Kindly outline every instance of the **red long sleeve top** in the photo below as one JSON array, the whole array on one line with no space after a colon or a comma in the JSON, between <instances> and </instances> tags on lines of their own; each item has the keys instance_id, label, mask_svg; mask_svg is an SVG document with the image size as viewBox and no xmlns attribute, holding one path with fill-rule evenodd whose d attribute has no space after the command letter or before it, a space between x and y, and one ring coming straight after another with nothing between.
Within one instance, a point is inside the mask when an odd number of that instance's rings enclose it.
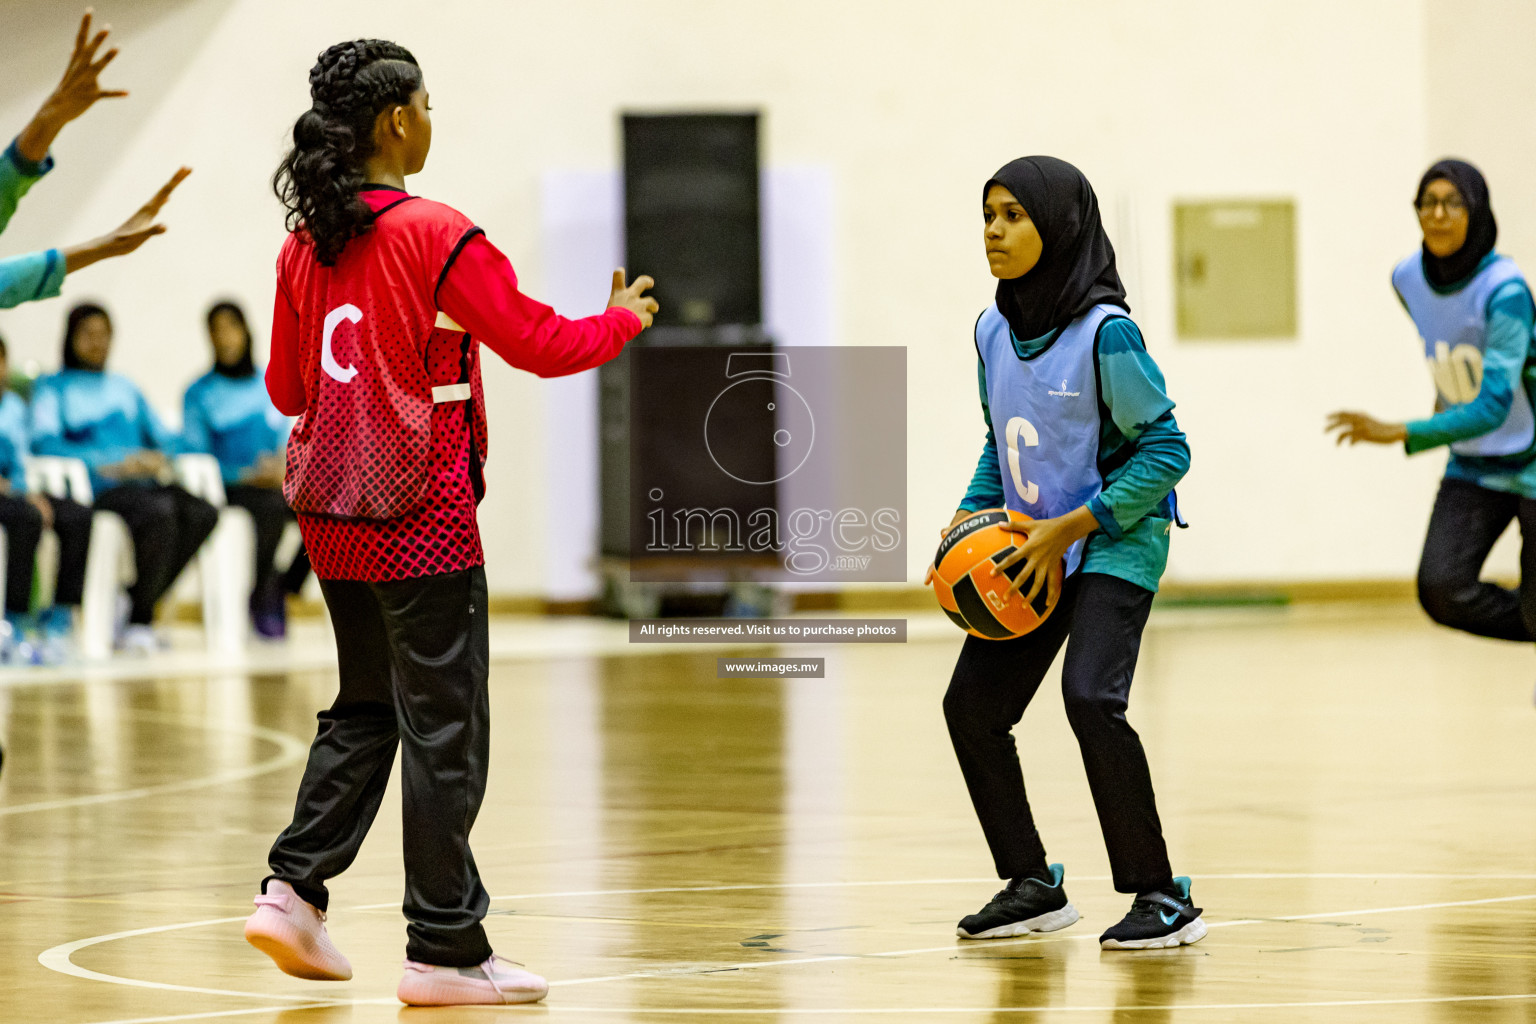
<instances>
[{"instance_id":1,"label":"red long sleeve top","mask_svg":"<svg viewBox=\"0 0 1536 1024\"><path fill-rule=\"evenodd\" d=\"M432 483L426 503L414 512L394 519L345 519L299 514L299 522L312 563L320 578L381 581L452 572L483 564L484 559L476 515L480 462L484 456L484 396L479 377L477 344L484 344L510 365L546 377L568 375L596 367L616 356L643 327L635 313L615 308L596 316L572 320L522 293L510 261L475 227L466 231L433 285L438 309L466 331L471 341L472 400L457 403L453 413L433 420ZM308 407L304 373L317 370L301 365L300 318L280 270L274 311L271 352L265 378L275 406L286 415L302 415ZM375 187L360 194L377 211L400 199L403 192ZM426 353L428 362L461 359L457 345L452 352ZM367 234L350 244L368 245Z\"/></svg>"}]
</instances>

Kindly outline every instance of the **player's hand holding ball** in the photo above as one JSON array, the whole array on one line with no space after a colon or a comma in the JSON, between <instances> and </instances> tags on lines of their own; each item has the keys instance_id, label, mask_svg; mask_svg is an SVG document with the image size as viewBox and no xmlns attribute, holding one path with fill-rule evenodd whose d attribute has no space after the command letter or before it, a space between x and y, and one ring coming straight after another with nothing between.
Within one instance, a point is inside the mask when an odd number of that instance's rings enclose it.
<instances>
[{"instance_id":1,"label":"player's hand holding ball","mask_svg":"<svg viewBox=\"0 0 1536 1024\"><path fill-rule=\"evenodd\" d=\"M1035 520L1026 524L1010 523L1001 528L1021 535L1021 541L1015 550L997 564L999 573L1022 561L1024 567L1013 579L1006 592L1010 597L1029 585L1025 600L1031 604L1044 586L1047 594L1047 605L1053 607L1059 598L1062 579L1061 573L1050 571L1059 566L1072 545L1095 530L1099 524L1085 505L1066 515L1050 519Z\"/></svg>"},{"instance_id":2,"label":"player's hand holding ball","mask_svg":"<svg viewBox=\"0 0 1536 1024\"><path fill-rule=\"evenodd\" d=\"M623 308L633 312L640 320L644 329L652 326L654 314L659 311L659 303L653 298L643 293L654 286L654 281L649 275L642 275L626 286L624 268L618 268L613 272L612 289L607 308Z\"/></svg>"},{"instance_id":3,"label":"player's hand holding ball","mask_svg":"<svg viewBox=\"0 0 1536 1024\"><path fill-rule=\"evenodd\" d=\"M976 637L993 640L1012 639L1032 631L1048 618L1059 599L1065 568L1062 557L1077 537L1092 531L1075 520L1076 513L1051 520L1034 520L1021 512L995 507L974 512L960 511L947 529L924 582L933 586L938 603L952 621ZM1021 588L1034 580L1028 599L1022 597ZM1031 541L1040 526L1046 526L1044 538ZM1092 524L1097 522L1083 509Z\"/></svg>"}]
</instances>

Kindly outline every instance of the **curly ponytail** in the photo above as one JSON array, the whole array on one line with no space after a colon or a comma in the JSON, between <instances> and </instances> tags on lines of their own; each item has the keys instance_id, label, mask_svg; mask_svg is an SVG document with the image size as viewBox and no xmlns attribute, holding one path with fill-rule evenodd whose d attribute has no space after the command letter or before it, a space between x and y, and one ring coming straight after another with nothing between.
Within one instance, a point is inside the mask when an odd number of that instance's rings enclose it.
<instances>
[{"instance_id":1,"label":"curly ponytail","mask_svg":"<svg viewBox=\"0 0 1536 1024\"><path fill-rule=\"evenodd\" d=\"M392 106L408 104L422 84L422 73L412 53L391 41L367 39L334 44L321 54L309 75L313 107L300 116L293 129L293 146L273 177L273 189L287 210L286 223L290 232L302 229L320 265L333 266L350 240L368 229L372 213L357 195L365 180L364 162L372 154L374 129L378 114Z\"/></svg>"}]
</instances>

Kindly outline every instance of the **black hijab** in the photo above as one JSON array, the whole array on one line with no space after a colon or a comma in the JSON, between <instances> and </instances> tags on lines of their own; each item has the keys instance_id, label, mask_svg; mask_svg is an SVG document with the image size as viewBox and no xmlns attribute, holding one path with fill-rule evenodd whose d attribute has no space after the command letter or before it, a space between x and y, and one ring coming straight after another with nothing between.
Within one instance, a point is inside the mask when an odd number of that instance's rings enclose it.
<instances>
[{"instance_id":1,"label":"black hijab","mask_svg":"<svg viewBox=\"0 0 1536 1024\"><path fill-rule=\"evenodd\" d=\"M206 318L208 328L211 336L216 316L221 313L226 313L235 319L244 334L245 344L241 355L235 362L227 364L219 362L216 354L213 368L215 372L230 378L247 378L253 376L255 372L252 354L252 341L251 334L242 309L237 303L225 300L217 303L209 309Z\"/></svg>"},{"instance_id":2,"label":"black hijab","mask_svg":"<svg viewBox=\"0 0 1536 1024\"><path fill-rule=\"evenodd\" d=\"M1460 249L1446 257L1436 257L1425 245L1422 251L1425 274L1431 284L1440 288L1451 287L1471 277L1481 262L1494 248L1497 238L1497 225L1492 211L1487 183L1480 171L1470 163L1455 159L1443 159L1431 166L1421 179L1414 200L1416 208L1430 183L1442 179L1448 181L1456 187L1467 207L1468 225L1466 240Z\"/></svg>"},{"instance_id":3,"label":"black hijab","mask_svg":"<svg viewBox=\"0 0 1536 1024\"><path fill-rule=\"evenodd\" d=\"M998 170L983 188L983 200L993 183L1002 185L1018 200L1033 221L1042 238L1043 248L1039 263L1022 277L997 282L996 303L1019 341L1030 341L1067 325L1099 303L1110 303L1129 310L1123 286L1116 270L1113 247L1103 229L1095 193L1085 176L1075 166L1051 156L1034 156L1016 159Z\"/></svg>"},{"instance_id":4,"label":"black hijab","mask_svg":"<svg viewBox=\"0 0 1536 1024\"><path fill-rule=\"evenodd\" d=\"M67 316L62 355L63 368L101 372L103 366L89 364L80 358L76 351L74 343L75 335L81 323L90 316L99 316L105 319L110 327L111 318L105 309L93 303L81 303L71 308Z\"/></svg>"}]
</instances>

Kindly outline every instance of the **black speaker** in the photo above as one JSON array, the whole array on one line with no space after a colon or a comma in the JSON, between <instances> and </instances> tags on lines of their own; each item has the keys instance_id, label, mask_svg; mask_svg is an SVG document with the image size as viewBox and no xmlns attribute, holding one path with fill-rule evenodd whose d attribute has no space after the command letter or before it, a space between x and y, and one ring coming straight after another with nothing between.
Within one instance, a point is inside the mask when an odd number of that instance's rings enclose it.
<instances>
[{"instance_id":1,"label":"black speaker","mask_svg":"<svg viewBox=\"0 0 1536 1024\"><path fill-rule=\"evenodd\" d=\"M627 114L622 117L624 182L625 265L631 277L649 273L657 283L652 292L662 308L652 327L631 344L636 347L669 346L767 346L762 329L758 114ZM599 369L601 552L606 557L631 557L634 499L630 460L632 451L663 452L678 442L677 430L692 438L703 427L675 422L673 417L631 419L631 357L627 352ZM772 503L772 486L764 491Z\"/></svg>"},{"instance_id":2,"label":"black speaker","mask_svg":"<svg viewBox=\"0 0 1536 1024\"><path fill-rule=\"evenodd\" d=\"M714 114L624 115L623 133L626 263L631 275L650 274L657 282L653 293L662 308L654 323L659 328L712 328L728 325L756 325L762 322L761 297L758 114Z\"/></svg>"}]
</instances>

